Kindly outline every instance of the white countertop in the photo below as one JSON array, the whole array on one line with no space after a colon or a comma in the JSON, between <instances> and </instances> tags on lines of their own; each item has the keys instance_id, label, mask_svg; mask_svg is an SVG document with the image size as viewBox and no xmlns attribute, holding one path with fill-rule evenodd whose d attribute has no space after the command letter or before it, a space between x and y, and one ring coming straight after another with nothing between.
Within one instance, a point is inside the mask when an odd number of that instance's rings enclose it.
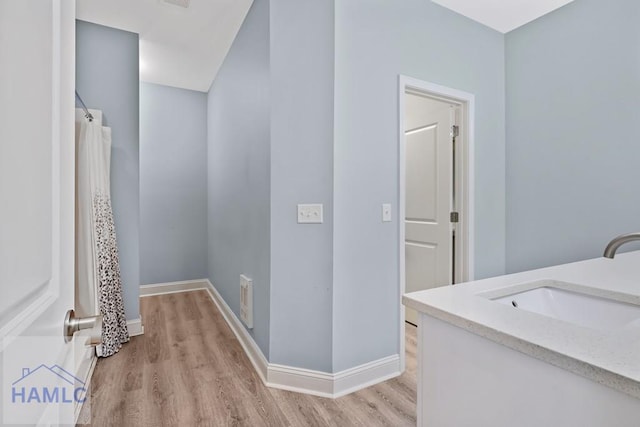
<instances>
[{"instance_id":1,"label":"white countertop","mask_svg":"<svg viewBox=\"0 0 640 427\"><path fill-rule=\"evenodd\" d=\"M580 326L531 312L520 310L492 301L482 294L517 285L547 279L581 285L575 289L605 297L612 296L620 300L620 293L628 303L640 304L640 251L619 254L613 259L600 258L476 281L407 294L403 298L403 303L409 307L551 364L570 371L640 399L640 328L624 329L606 332Z\"/></svg>"}]
</instances>

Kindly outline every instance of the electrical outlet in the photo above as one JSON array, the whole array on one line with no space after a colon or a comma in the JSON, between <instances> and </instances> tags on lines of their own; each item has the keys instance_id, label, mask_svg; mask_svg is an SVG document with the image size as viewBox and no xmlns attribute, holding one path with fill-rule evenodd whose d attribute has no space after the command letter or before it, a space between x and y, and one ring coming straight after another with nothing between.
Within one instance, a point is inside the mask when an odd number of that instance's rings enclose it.
<instances>
[{"instance_id":1,"label":"electrical outlet","mask_svg":"<svg viewBox=\"0 0 640 427\"><path fill-rule=\"evenodd\" d=\"M390 222L392 221L391 208L391 204L383 204L382 207L382 221L385 222Z\"/></svg>"},{"instance_id":2,"label":"electrical outlet","mask_svg":"<svg viewBox=\"0 0 640 427\"><path fill-rule=\"evenodd\" d=\"M318 224L323 223L323 204L297 204L297 222L303 224L301 223L310 224Z\"/></svg>"}]
</instances>

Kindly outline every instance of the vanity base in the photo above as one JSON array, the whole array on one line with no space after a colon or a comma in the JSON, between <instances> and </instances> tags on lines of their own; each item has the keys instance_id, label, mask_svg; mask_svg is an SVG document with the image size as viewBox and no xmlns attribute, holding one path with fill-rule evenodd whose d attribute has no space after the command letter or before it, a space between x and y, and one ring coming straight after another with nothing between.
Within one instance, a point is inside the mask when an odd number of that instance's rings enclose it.
<instances>
[{"instance_id":1,"label":"vanity base","mask_svg":"<svg viewBox=\"0 0 640 427\"><path fill-rule=\"evenodd\" d=\"M456 427L471 426L512 427L566 426L595 427L613 426L622 427L637 427L640 422L640 400L621 392L514 350L437 319L421 312L419 319L418 345L418 426Z\"/></svg>"}]
</instances>

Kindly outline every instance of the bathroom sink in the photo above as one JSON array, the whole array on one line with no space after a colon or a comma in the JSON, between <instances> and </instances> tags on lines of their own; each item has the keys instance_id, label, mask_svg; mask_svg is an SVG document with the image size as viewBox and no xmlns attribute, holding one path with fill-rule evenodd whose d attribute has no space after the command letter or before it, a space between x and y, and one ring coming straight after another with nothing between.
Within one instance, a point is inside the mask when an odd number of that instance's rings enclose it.
<instances>
[{"instance_id":1,"label":"bathroom sink","mask_svg":"<svg viewBox=\"0 0 640 427\"><path fill-rule=\"evenodd\" d=\"M493 301L510 306L515 310L524 310L583 326L604 331L626 328L640 327L640 306L612 299L604 298L547 285L502 296L488 298Z\"/></svg>"}]
</instances>

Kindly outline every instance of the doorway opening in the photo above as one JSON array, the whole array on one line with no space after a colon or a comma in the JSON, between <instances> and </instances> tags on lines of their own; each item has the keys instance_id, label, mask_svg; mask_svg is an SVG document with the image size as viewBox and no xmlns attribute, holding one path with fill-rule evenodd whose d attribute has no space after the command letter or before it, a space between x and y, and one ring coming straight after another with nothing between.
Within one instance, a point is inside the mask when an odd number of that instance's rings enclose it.
<instances>
[{"instance_id":1,"label":"doorway opening","mask_svg":"<svg viewBox=\"0 0 640 427\"><path fill-rule=\"evenodd\" d=\"M465 92L404 76L399 77L399 246L400 294L440 287L473 280L473 187L474 95ZM405 321L419 326L418 313L401 305L400 314L400 354L404 357L404 339Z\"/></svg>"}]
</instances>

